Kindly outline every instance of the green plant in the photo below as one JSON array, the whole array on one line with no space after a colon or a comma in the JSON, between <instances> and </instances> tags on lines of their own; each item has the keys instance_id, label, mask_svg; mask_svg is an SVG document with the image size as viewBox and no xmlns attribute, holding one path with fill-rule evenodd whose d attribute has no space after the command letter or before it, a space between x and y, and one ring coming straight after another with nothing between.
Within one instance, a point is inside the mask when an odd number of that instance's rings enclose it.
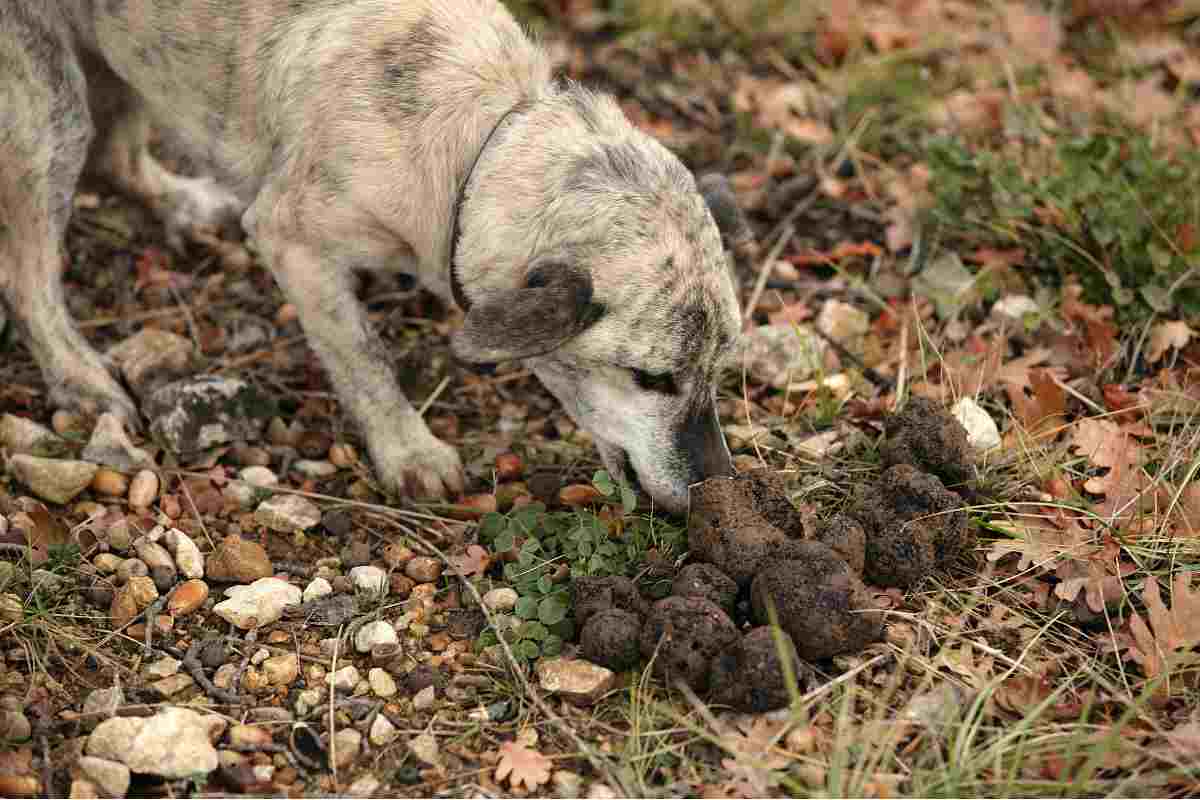
<instances>
[{"instance_id":1,"label":"green plant","mask_svg":"<svg viewBox=\"0 0 1200 800\"><path fill-rule=\"evenodd\" d=\"M1100 133L1057 141L1043 169L1022 168L1008 154L986 150L974 152L957 139L939 139L928 148L933 202L927 217L949 244L1021 246L1030 250L1027 263L1059 283L1063 271L1078 277L1088 302L1114 305L1121 320L1137 320L1151 311L1200 314L1200 284L1196 262L1200 255L1200 201L1193 188L1200 180L1200 153L1162 154L1141 134Z\"/></svg>"},{"instance_id":2,"label":"green plant","mask_svg":"<svg viewBox=\"0 0 1200 800\"><path fill-rule=\"evenodd\" d=\"M543 503L532 503L506 514L488 513L480 520L479 540L497 553L510 553L516 557L504 563L503 578L518 593L518 600L504 634L518 657L531 661L543 655L555 655L574 633L569 579L588 576L634 576L652 549L661 557L671 557L681 551L686 541L684 530L646 515L635 514L636 496L628 485L616 482L603 470L594 473L592 484L602 497L600 511L580 508L567 511L549 511ZM479 642L484 646L498 642L498 631L488 630ZM660 594L666 587L652 583L644 588L652 594Z\"/></svg>"}]
</instances>

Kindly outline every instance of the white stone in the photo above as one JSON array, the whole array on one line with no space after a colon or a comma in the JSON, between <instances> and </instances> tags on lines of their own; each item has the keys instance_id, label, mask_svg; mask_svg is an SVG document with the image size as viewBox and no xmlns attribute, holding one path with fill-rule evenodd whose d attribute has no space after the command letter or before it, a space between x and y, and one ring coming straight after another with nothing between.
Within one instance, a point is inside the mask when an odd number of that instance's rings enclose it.
<instances>
[{"instance_id":1,"label":"white stone","mask_svg":"<svg viewBox=\"0 0 1200 800\"><path fill-rule=\"evenodd\" d=\"M989 450L1000 446L1002 442L1001 436L997 425L987 412L970 397L963 397L952 406L951 412L954 416L966 430L969 443L978 450Z\"/></svg>"},{"instance_id":2,"label":"white stone","mask_svg":"<svg viewBox=\"0 0 1200 800\"><path fill-rule=\"evenodd\" d=\"M245 482L257 487L270 487L278 484L279 480L275 473L267 467L254 465L246 467L240 470L238 474L240 479Z\"/></svg>"},{"instance_id":3,"label":"white stone","mask_svg":"<svg viewBox=\"0 0 1200 800\"><path fill-rule=\"evenodd\" d=\"M333 594L333 588L329 581L322 577L316 577L306 586L303 592L302 598L305 603Z\"/></svg>"},{"instance_id":4,"label":"white stone","mask_svg":"<svg viewBox=\"0 0 1200 800\"><path fill-rule=\"evenodd\" d=\"M149 452L134 445L130 439L119 417L109 411L100 415L87 445L81 455L82 460L111 467L126 473L140 467L154 467L154 461Z\"/></svg>"},{"instance_id":5,"label":"white stone","mask_svg":"<svg viewBox=\"0 0 1200 800\"><path fill-rule=\"evenodd\" d=\"M388 645L398 643L399 639L394 627L385 621L377 620L365 624L359 628L354 637L356 651L369 654L376 645Z\"/></svg>"},{"instance_id":6,"label":"white stone","mask_svg":"<svg viewBox=\"0 0 1200 800\"><path fill-rule=\"evenodd\" d=\"M431 709L436 702L436 687L433 685L429 685L417 692L413 697L413 708L419 711L425 711Z\"/></svg>"},{"instance_id":7,"label":"white stone","mask_svg":"<svg viewBox=\"0 0 1200 800\"><path fill-rule=\"evenodd\" d=\"M281 579L267 576L247 585L229 587L225 593L228 599L214 606L213 611L236 627L246 630L271 624L281 618L285 606L301 604L302 597L301 590Z\"/></svg>"},{"instance_id":8,"label":"white stone","mask_svg":"<svg viewBox=\"0 0 1200 800\"><path fill-rule=\"evenodd\" d=\"M352 665L347 665L328 675L327 679L329 683L335 690L348 692L353 690L361 679L360 673L356 667Z\"/></svg>"},{"instance_id":9,"label":"white stone","mask_svg":"<svg viewBox=\"0 0 1200 800\"><path fill-rule=\"evenodd\" d=\"M131 771L127 766L117 761L84 755L80 757L76 763L80 770L103 791L104 796L112 798L123 798L128 791L131 779Z\"/></svg>"},{"instance_id":10,"label":"white stone","mask_svg":"<svg viewBox=\"0 0 1200 800\"><path fill-rule=\"evenodd\" d=\"M484 594L482 598L483 605L489 610L495 612L504 612L511 611L515 606L519 598L518 592L510 587L497 587Z\"/></svg>"},{"instance_id":11,"label":"white stone","mask_svg":"<svg viewBox=\"0 0 1200 800\"><path fill-rule=\"evenodd\" d=\"M320 509L311 501L298 495L288 494L280 494L269 498L259 505L255 512L255 520L269 529L284 533L307 530L318 524L321 518Z\"/></svg>"},{"instance_id":12,"label":"white stone","mask_svg":"<svg viewBox=\"0 0 1200 800\"><path fill-rule=\"evenodd\" d=\"M304 459L299 459L291 464L291 469L308 478L320 478L332 476L337 473L338 467L329 461Z\"/></svg>"},{"instance_id":13,"label":"white stone","mask_svg":"<svg viewBox=\"0 0 1200 800\"><path fill-rule=\"evenodd\" d=\"M175 778L207 775L218 767L218 755L210 740L212 725L205 715L181 707L166 707L151 717L114 717L101 722L89 737L86 746L86 754L123 763L133 772Z\"/></svg>"},{"instance_id":14,"label":"white stone","mask_svg":"<svg viewBox=\"0 0 1200 800\"><path fill-rule=\"evenodd\" d=\"M1010 321L1024 323L1027 317L1036 317L1042 311L1034 299L1026 295L1015 294L1005 296L995 302L991 310L992 314L1005 318Z\"/></svg>"},{"instance_id":15,"label":"white stone","mask_svg":"<svg viewBox=\"0 0 1200 800\"><path fill-rule=\"evenodd\" d=\"M164 656L149 664L143 668L143 673L147 678L154 679L159 679L169 677L178 673L183 662L170 656Z\"/></svg>"},{"instance_id":16,"label":"white stone","mask_svg":"<svg viewBox=\"0 0 1200 800\"><path fill-rule=\"evenodd\" d=\"M381 747L391 743L398 737L399 733L395 726L392 724L385 714L379 712L376 716L371 726L369 734L369 738L372 744Z\"/></svg>"},{"instance_id":17,"label":"white stone","mask_svg":"<svg viewBox=\"0 0 1200 800\"><path fill-rule=\"evenodd\" d=\"M187 579L196 579L204 577L204 558L194 540L182 531L172 528L164 533L163 540L167 549L174 557L175 563L180 573Z\"/></svg>"},{"instance_id":18,"label":"white stone","mask_svg":"<svg viewBox=\"0 0 1200 800\"><path fill-rule=\"evenodd\" d=\"M362 734L351 728L344 728L337 731L331 743L331 755L334 765L338 767L346 767L353 763L361 752L362 740Z\"/></svg>"},{"instance_id":19,"label":"white stone","mask_svg":"<svg viewBox=\"0 0 1200 800\"><path fill-rule=\"evenodd\" d=\"M367 679L373 693L377 696L382 698L386 698L394 696L398 690L397 684L392 676L385 670L378 667L374 667L369 670Z\"/></svg>"},{"instance_id":20,"label":"white stone","mask_svg":"<svg viewBox=\"0 0 1200 800\"><path fill-rule=\"evenodd\" d=\"M11 414L2 414L0 418L0 449L6 450L11 454L25 454L41 456L54 456L65 455L69 449L67 442L49 429L31 420Z\"/></svg>"},{"instance_id":21,"label":"white stone","mask_svg":"<svg viewBox=\"0 0 1200 800\"><path fill-rule=\"evenodd\" d=\"M54 503L65 504L69 502L89 486L98 468L97 465L82 461L44 458L23 454L15 454L8 460L8 468L12 475L39 497Z\"/></svg>"}]
</instances>

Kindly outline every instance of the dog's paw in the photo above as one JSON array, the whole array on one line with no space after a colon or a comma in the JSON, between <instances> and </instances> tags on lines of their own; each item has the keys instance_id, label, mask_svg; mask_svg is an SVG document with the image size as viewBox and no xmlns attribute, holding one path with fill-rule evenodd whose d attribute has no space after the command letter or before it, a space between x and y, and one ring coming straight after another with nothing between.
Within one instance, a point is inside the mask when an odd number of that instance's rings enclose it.
<instances>
[{"instance_id":1,"label":"dog's paw","mask_svg":"<svg viewBox=\"0 0 1200 800\"><path fill-rule=\"evenodd\" d=\"M240 233L240 220L245 207L236 196L222 187L211 178L190 178L173 176L173 185L162 210L163 220L169 245L177 251L182 249L186 240L197 240L204 241L211 238L236 239Z\"/></svg>"},{"instance_id":2,"label":"dog's paw","mask_svg":"<svg viewBox=\"0 0 1200 800\"><path fill-rule=\"evenodd\" d=\"M435 500L463 494L465 479L461 461L456 449L430 434L426 434L414 442L386 441L374 443L371 448L372 458L377 475L384 489L390 494L411 498Z\"/></svg>"},{"instance_id":3,"label":"dog's paw","mask_svg":"<svg viewBox=\"0 0 1200 800\"><path fill-rule=\"evenodd\" d=\"M95 418L107 412L116 416L127 430L136 432L141 429L140 416L135 403L107 369L100 365L76 365L65 374L46 377L50 387L49 400L53 407L78 413L89 418Z\"/></svg>"}]
</instances>

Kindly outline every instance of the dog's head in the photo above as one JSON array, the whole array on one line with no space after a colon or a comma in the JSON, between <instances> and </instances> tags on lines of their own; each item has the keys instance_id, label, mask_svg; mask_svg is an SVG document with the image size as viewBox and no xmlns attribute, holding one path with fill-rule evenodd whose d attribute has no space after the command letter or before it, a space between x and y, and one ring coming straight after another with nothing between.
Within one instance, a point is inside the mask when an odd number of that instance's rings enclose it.
<instances>
[{"instance_id":1,"label":"dog's head","mask_svg":"<svg viewBox=\"0 0 1200 800\"><path fill-rule=\"evenodd\" d=\"M592 435L609 472L643 488L659 506L678 513L688 508L689 486L710 476L732 474L731 459L716 417L714 386L724 358L731 352L740 331L738 300L722 241L739 219L726 181L709 177L698 182L668 150L630 127L621 116L620 137L598 135L588 138L579 130L562 131L563 145L539 130L514 133L486 167L464 209L462 262L470 267L460 276L473 302L452 345L457 358L475 364L523 358L581 427ZM516 271L517 283L501 279L507 269Z\"/></svg>"}]
</instances>

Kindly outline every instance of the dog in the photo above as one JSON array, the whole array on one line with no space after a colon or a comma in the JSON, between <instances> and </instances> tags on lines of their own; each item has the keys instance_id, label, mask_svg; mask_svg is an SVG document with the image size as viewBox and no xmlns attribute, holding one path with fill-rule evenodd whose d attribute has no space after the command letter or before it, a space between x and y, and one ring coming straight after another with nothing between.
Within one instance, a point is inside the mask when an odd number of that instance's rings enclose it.
<instances>
[{"instance_id":1,"label":"dog","mask_svg":"<svg viewBox=\"0 0 1200 800\"><path fill-rule=\"evenodd\" d=\"M77 181L86 168L143 202L162 219L170 242L238 220L292 304L341 401L361 429L380 482L391 493L434 499L463 492L465 478L457 451L434 436L397 386L386 349L353 294L355 271L405 271L466 314L451 342L453 356L471 365L522 359L593 440L609 473L645 490L659 509L686 511L690 484L734 471L715 408L715 381L740 332L738 300L725 246L739 219L727 182L716 175L697 180L669 150L631 125L613 99L552 75L547 56L496 0L6 0L0 6L0 296L43 371L53 405L91 412L111 411L133 428L140 423L136 405L70 321L63 302L61 246ZM213 171L209 179L170 173L147 149L152 122Z\"/></svg>"}]
</instances>

